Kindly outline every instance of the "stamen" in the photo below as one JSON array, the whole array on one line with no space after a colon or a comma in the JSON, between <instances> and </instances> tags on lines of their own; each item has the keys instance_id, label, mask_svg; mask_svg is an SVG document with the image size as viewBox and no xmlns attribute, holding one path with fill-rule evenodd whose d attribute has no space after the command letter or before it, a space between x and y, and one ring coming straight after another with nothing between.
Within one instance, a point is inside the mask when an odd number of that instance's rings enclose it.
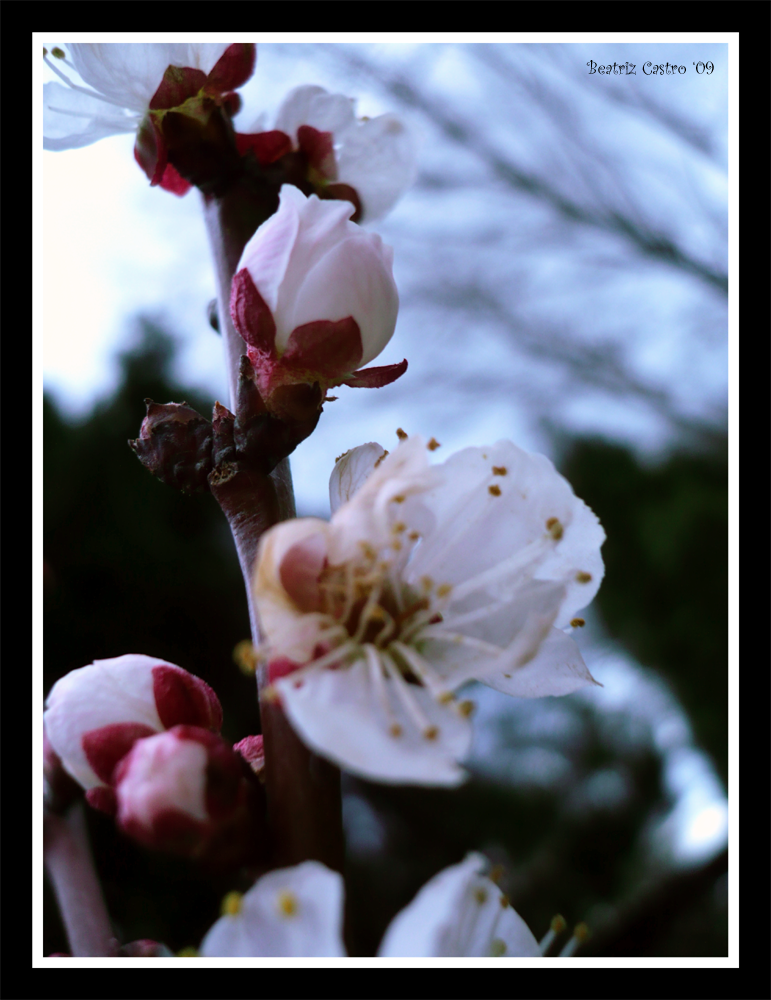
<instances>
[{"instance_id":1,"label":"stamen","mask_svg":"<svg viewBox=\"0 0 771 1000\"><path fill-rule=\"evenodd\" d=\"M459 600L480 589L487 588L490 584L517 574L522 577L523 582L531 577L542 560L542 556L553 547L550 536L543 536L534 540L509 558L465 581L455 586L454 599Z\"/></svg>"},{"instance_id":2,"label":"stamen","mask_svg":"<svg viewBox=\"0 0 771 1000\"><path fill-rule=\"evenodd\" d=\"M563 537L564 531L563 526L557 517L550 517L546 522L546 527L554 541L558 541Z\"/></svg>"},{"instance_id":3,"label":"stamen","mask_svg":"<svg viewBox=\"0 0 771 1000\"><path fill-rule=\"evenodd\" d=\"M440 701L447 701L447 696L452 694L447 689L446 683L434 669L430 666L426 660L402 642L393 642L389 647L397 652L433 695Z\"/></svg>"},{"instance_id":4,"label":"stamen","mask_svg":"<svg viewBox=\"0 0 771 1000\"><path fill-rule=\"evenodd\" d=\"M374 647L368 644L364 648L369 675L375 689L377 697L389 722L389 734L394 737L401 736L402 728L396 720L390 702L383 674L383 665L381 659L375 651Z\"/></svg>"},{"instance_id":5,"label":"stamen","mask_svg":"<svg viewBox=\"0 0 771 1000\"><path fill-rule=\"evenodd\" d=\"M482 651L494 656L499 656L504 652L502 648L482 640L455 632L449 632L444 629L443 626L428 626L423 630L422 637L430 638L436 640L464 646Z\"/></svg>"},{"instance_id":6,"label":"stamen","mask_svg":"<svg viewBox=\"0 0 771 1000\"><path fill-rule=\"evenodd\" d=\"M281 890L277 896L277 905L280 913L284 916L289 917L294 915L297 911L299 907L298 901L295 895L288 890Z\"/></svg>"},{"instance_id":7,"label":"stamen","mask_svg":"<svg viewBox=\"0 0 771 1000\"><path fill-rule=\"evenodd\" d=\"M358 626L352 640L357 643L361 641L363 637L374 610L378 603L382 590L382 581L378 580L369 595L360 615Z\"/></svg>"},{"instance_id":8,"label":"stamen","mask_svg":"<svg viewBox=\"0 0 771 1000\"><path fill-rule=\"evenodd\" d=\"M432 436L427 445L427 449L431 451L435 451L437 449L441 446L439 442Z\"/></svg>"},{"instance_id":9,"label":"stamen","mask_svg":"<svg viewBox=\"0 0 771 1000\"><path fill-rule=\"evenodd\" d=\"M397 436L400 441L405 441L408 437L407 433L401 428L397 428L396 433Z\"/></svg>"},{"instance_id":10,"label":"stamen","mask_svg":"<svg viewBox=\"0 0 771 1000\"><path fill-rule=\"evenodd\" d=\"M574 929L573 935L568 941L560 953L558 957L571 957L576 951L587 939L590 935L589 929L586 923L580 922Z\"/></svg>"},{"instance_id":11,"label":"stamen","mask_svg":"<svg viewBox=\"0 0 771 1000\"><path fill-rule=\"evenodd\" d=\"M242 909L242 894L236 891L231 891L222 899L220 910L222 916L234 916L240 913Z\"/></svg>"},{"instance_id":12,"label":"stamen","mask_svg":"<svg viewBox=\"0 0 771 1000\"><path fill-rule=\"evenodd\" d=\"M431 724L418 704L397 666L389 656L384 655L382 660L389 677L393 682L395 691L406 711L410 715L417 727L426 738L433 739L438 733L437 728Z\"/></svg>"},{"instance_id":13,"label":"stamen","mask_svg":"<svg viewBox=\"0 0 771 1000\"><path fill-rule=\"evenodd\" d=\"M575 578L577 582L582 584L590 582L592 579L592 575L586 572L580 571L576 574Z\"/></svg>"},{"instance_id":14,"label":"stamen","mask_svg":"<svg viewBox=\"0 0 771 1000\"><path fill-rule=\"evenodd\" d=\"M55 74L71 89L108 104L126 110L125 106L122 102L107 97L99 92L74 84L51 60L48 56L44 54L44 61Z\"/></svg>"},{"instance_id":15,"label":"stamen","mask_svg":"<svg viewBox=\"0 0 771 1000\"><path fill-rule=\"evenodd\" d=\"M576 617L570 621L570 625L575 628L584 627L586 623L584 619L580 617Z\"/></svg>"},{"instance_id":16,"label":"stamen","mask_svg":"<svg viewBox=\"0 0 771 1000\"><path fill-rule=\"evenodd\" d=\"M567 926L564 918L560 914L556 914L552 919L549 929L542 939L539 944L541 955L545 955L550 948L557 936L561 934Z\"/></svg>"}]
</instances>

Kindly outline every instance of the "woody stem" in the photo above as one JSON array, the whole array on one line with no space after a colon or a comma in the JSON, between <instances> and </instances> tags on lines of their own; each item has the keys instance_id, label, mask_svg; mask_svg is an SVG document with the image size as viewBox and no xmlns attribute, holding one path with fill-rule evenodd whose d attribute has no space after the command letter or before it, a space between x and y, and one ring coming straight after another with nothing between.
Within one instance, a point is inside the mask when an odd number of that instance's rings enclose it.
<instances>
[{"instance_id":1,"label":"woody stem","mask_svg":"<svg viewBox=\"0 0 771 1000\"><path fill-rule=\"evenodd\" d=\"M295 734L279 704L265 697L269 685L265 666L257 673L265 756L265 776L269 820L273 837L275 866L286 866L314 858L337 870L342 870L343 854L342 814L339 770L309 751ZM253 178L242 177L219 197L204 196L204 212L217 273L219 322L227 360L231 409L235 411L240 359L247 347L233 325L229 312L230 286L244 247L259 225L275 211L275 192L265 192ZM218 482L211 482L211 490L228 520L239 557L247 595L253 644L260 645L259 625L252 594L252 583L259 539L271 525L296 516L289 461L285 459L268 475L247 467L244 462L235 462Z\"/></svg>"}]
</instances>

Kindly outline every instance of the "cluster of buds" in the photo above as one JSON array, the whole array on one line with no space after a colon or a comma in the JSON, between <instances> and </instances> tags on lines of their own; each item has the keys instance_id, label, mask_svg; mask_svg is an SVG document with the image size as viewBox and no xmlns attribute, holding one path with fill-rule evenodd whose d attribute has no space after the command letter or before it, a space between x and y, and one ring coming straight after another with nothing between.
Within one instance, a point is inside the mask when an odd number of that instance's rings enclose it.
<instances>
[{"instance_id":1,"label":"cluster of buds","mask_svg":"<svg viewBox=\"0 0 771 1000\"><path fill-rule=\"evenodd\" d=\"M217 696L205 682L173 664L137 654L129 654L72 671L54 685L48 697L44 724L49 757L86 790L86 800L94 807L115 816L122 830L145 845L225 866L256 857L265 846L260 827L264 805L261 786L248 762L219 735L223 715Z\"/></svg>"}]
</instances>

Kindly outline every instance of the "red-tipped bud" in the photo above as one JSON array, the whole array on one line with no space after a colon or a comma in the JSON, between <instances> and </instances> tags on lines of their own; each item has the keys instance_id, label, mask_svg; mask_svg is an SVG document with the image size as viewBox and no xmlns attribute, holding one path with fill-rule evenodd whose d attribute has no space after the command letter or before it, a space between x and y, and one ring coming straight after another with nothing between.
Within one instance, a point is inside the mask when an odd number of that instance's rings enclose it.
<instances>
[{"instance_id":1,"label":"red-tipped bud","mask_svg":"<svg viewBox=\"0 0 771 1000\"><path fill-rule=\"evenodd\" d=\"M402 373L406 364L379 369L374 382L358 369L381 353L393 334L398 310L398 296L392 274L393 253L376 234L368 233L349 221L354 208L346 202L322 201L313 195L307 199L297 188L285 184L281 190L279 210L258 229L243 251L232 286L231 313L236 328L245 341L257 388L268 412L284 419L279 410L298 405L293 396L288 401L275 394L286 387L318 385L322 400L327 388L341 384L384 385Z\"/></svg>"},{"instance_id":2,"label":"red-tipped bud","mask_svg":"<svg viewBox=\"0 0 771 1000\"><path fill-rule=\"evenodd\" d=\"M137 740L180 724L192 725L218 732L222 723L222 710L215 693L205 682L175 665L139 654L127 655L97 662L69 673L55 684L48 697L44 720L45 732L52 748L66 770L87 792L88 801L97 808L110 812L114 808L113 779L115 769Z\"/></svg>"},{"instance_id":3,"label":"red-tipped bud","mask_svg":"<svg viewBox=\"0 0 771 1000\"><path fill-rule=\"evenodd\" d=\"M115 781L118 805L117 820L122 829L145 846L223 865L243 861L253 854L255 835L259 844L262 797L259 787L243 759L220 737L197 727L177 726L169 731L137 741L116 770Z\"/></svg>"}]
</instances>

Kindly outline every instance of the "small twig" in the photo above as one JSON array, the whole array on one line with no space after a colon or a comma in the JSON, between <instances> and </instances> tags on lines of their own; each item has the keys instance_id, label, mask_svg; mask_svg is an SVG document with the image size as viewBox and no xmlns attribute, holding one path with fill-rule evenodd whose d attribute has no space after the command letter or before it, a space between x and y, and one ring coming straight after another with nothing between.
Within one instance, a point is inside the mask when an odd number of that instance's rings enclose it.
<instances>
[{"instance_id":1,"label":"small twig","mask_svg":"<svg viewBox=\"0 0 771 1000\"><path fill-rule=\"evenodd\" d=\"M62 816L47 812L45 817L44 838L45 866L58 902L60 912L66 931L72 955L76 957L112 957L118 954L118 943L113 933L88 841L83 804L79 803Z\"/></svg>"}]
</instances>

